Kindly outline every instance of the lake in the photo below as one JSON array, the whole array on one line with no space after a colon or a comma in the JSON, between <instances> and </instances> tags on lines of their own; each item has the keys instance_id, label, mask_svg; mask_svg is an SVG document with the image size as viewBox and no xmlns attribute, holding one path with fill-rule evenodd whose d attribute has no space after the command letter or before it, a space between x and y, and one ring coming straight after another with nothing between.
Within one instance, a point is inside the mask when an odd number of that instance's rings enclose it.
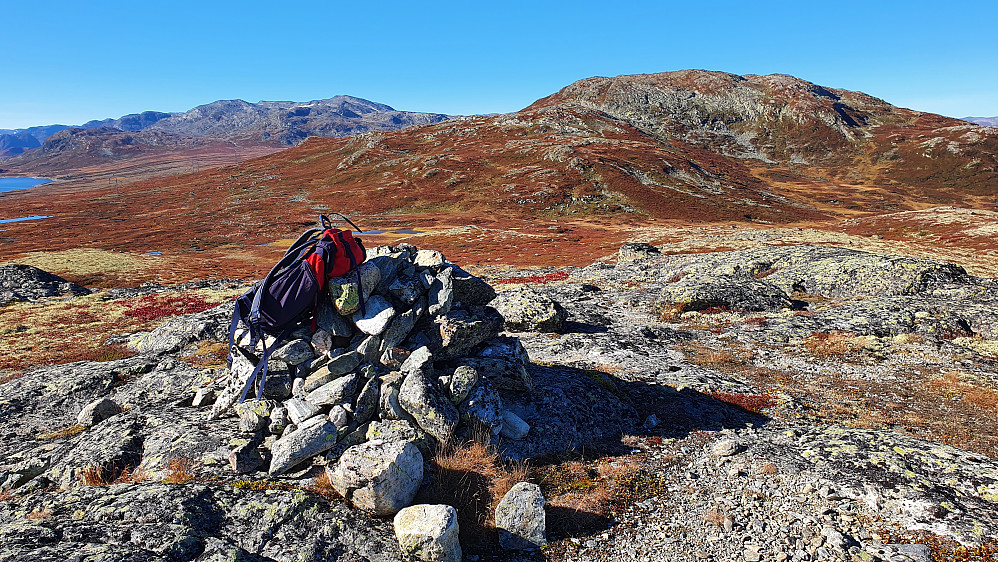
<instances>
[{"instance_id":1,"label":"lake","mask_svg":"<svg viewBox=\"0 0 998 562\"><path fill-rule=\"evenodd\" d=\"M4 178L0 177L0 193L10 191L30 188L39 185L52 182L53 180L45 178L34 178L16 177Z\"/></svg>"}]
</instances>

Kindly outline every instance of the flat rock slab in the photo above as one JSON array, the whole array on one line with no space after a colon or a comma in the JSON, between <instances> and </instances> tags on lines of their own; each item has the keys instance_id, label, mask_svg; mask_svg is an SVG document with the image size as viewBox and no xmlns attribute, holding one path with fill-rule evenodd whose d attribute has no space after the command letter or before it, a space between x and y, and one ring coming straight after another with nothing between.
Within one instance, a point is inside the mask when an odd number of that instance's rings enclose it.
<instances>
[{"instance_id":1,"label":"flat rock slab","mask_svg":"<svg viewBox=\"0 0 998 562\"><path fill-rule=\"evenodd\" d=\"M398 544L390 524L355 512L341 503L329 502L316 495L277 489L262 491L244 490L225 485L143 483L83 488L23 497L16 508L9 502L0 502L0 560L73 560L85 553L97 560L268 560L291 562L300 560L303 551L320 560L368 560L372 562L398 562ZM34 520L22 516L34 511L48 514L44 519Z\"/></svg>"}]
</instances>

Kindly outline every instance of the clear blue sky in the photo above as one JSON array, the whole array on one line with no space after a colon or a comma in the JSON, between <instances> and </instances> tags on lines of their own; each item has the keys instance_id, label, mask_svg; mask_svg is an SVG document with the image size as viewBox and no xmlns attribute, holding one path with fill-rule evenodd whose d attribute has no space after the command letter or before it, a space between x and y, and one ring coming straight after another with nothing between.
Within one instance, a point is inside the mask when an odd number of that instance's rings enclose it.
<instances>
[{"instance_id":1,"label":"clear blue sky","mask_svg":"<svg viewBox=\"0 0 998 562\"><path fill-rule=\"evenodd\" d=\"M0 129L57 123L70 124L148 110L181 111L219 99L304 101L346 94L386 103L398 109L464 114L514 111L580 78L698 68L745 74L788 73L825 86L863 91L901 106L955 116L998 116L998 0L785 2L620 0L616 1L398 2L281 2L147 1L135 2L0 0L0 33L5 49L0 61Z\"/></svg>"}]
</instances>

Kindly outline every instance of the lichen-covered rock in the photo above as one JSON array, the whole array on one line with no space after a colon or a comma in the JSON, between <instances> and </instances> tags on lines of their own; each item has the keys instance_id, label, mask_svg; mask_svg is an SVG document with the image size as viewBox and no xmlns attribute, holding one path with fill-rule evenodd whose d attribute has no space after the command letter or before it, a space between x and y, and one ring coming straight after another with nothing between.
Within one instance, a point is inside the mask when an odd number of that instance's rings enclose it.
<instances>
[{"instance_id":1,"label":"lichen-covered rock","mask_svg":"<svg viewBox=\"0 0 998 562\"><path fill-rule=\"evenodd\" d=\"M335 467L331 465L327 467L328 480L339 493L357 507L376 515L393 515L411 503L419 487L423 473L423 457L414 443L373 440L347 449L341 456Z\"/></svg>"},{"instance_id":2,"label":"lichen-covered rock","mask_svg":"<svg viewBox=\"0 0 998 562\"><path fill-rule=\"evenodd\" d=\"M304 555L317 560L367 560L373 562L398 562L398 544L390 524L351 511L346 505L294 490L269 489L263 492L223 485L143 483L80 488L25 496L19 513L46 513L45 519L36 521L12 514L6 501L0 509L0 560L71 560L85 553L97 560L266 560L296 562Z\"/></svg>"},{"instance_id":3,"label":"lichen-covered rock","mask_svg":"<svg viewBox=\"0 0 998 562\"><path fill-rule=\"evenodd\" d=\"M235 474L246 474L255 471L263 465L264 460L259 451L259 443L254 439L248 442L238 446L233 449L228 458L230 467Z\"/></svg>"},{"instance_id":4,"label":"lichen-covered rock","mask_svg":"<svg viewBox=\"0 0 998 562\"><path fill-rule=\"evenodd\" d=\"M362 424L372 419L378 410L380 395L380 381L377 377L373 377L366 380L354 404L354 417L357 424Z\"/></svg>"},{"instance_id":5,"label":"lichen-covered rock","mask_svg":"<svg viewBox=\"0 0 998 562\"><path fill-rule=\"evenodd\" d=\"M286 343L277 348L271 355L271 360L281 361L296 366L311 360L315 358L315 354L309 341L301 339L297 339Z\"/></svg>"},{"instance_id":6,"label":"lichen-covered rock","mask_svg":"<svg viewBox=\"0 0 998 562\"><path fill-rule=\"evenodd\" d=\"M360 289L355 283L347 283L336 285L331 283L327 286L330 298L338 314L345 316L349 316L357 312L360 307L361 298Z\"/></svg>"},{"instance_id":7,"label":"lichen-covered rock","mask_svg":"<svg viewBox=\"0 0 998 562\"><path fill-rule=\"evenodd\" d=\"M362 379L361 375L356 373L352 373L338 378L312 391L306 396L305 400L318 406L338 404L343 402L354 396Z\"/></svg>"},{"instance_id":8,"label":"lichen-covered rock","mask_svg":"<svg viewBox=\"0 0 998 562\"><path fill-rule=\"evenodd\" d=\"M453 507L446 505L437 505L421 504L408 507L398 512L393 519L394 530L403 554L409 561L432 562L460 562L463 558L459 537L459 528L457 512Z\"/></svg>"},{"instance_id":9,"label":"lichen-covered rock","mask_svg":"<svg viewBox=\"0 0 998 562\"><path fill-rule=\"evenodd\" d=\"M442 267L444 265L445 261L443 254L438 251L425 249L419 249L415 256L414 262L417 267L434 269Z\"/></svg>"},{"instance_id":10,"label":"lichen-covered rock","mask_svg":"<svg viewBox=\"0 0 998 562\"><path fill-rule=\"evenodd\" d=\"M426 309L425 300L419 299L413 305L411 309L403 313L396 316L392 321L383 335L380 350L382 354L388 350L401 344L411 332Z\"/></svg>"},{"instance_id":11,"label":"lichen-covered rock","mask_svg":"<svg viewBox=\"0 0 998 562\"><path fill-rule=\"evenodd\" d=\"M199 313L177 317L169 320L165 323L147 334L141 336L129 343L138 351L144 353L168 353L178 351L194 343L205 341L224 342L228 340L228 330L235 304L229 302Z\"/></svg>"},{"instance_id":12,"label":"lichen-covered rock","mask_svg":"<svg viewBox=\"0 0 998 562\"><path fill-rule=\"evenodd\" d=\"M410 420L395 420L373 421L366 427L365 440L372 440L412 442L418 447L424 458L428 458L434 450L435 444L434 439Z\"/></svg>"},{"instance_id":13,"label":"lichen-covered rock","mask_svg":"<svg viewBox=\"0 0 998 562\"><path fill-rule=\"evenodd\" d=\"M493 436L498 436L503 426L503 406L501 396L487 380L483 380L472 390L466 399L459 404L458 408L461 419L472 427L481 427L490 431Z\"/></svg>"},{"instance_id":14,"label":"lichen-covered rock","mask_svg":"<svg viewBox=\"0 0 998 562\"><path fill-rule=\"evenodd\" d=\"M546 514L544 508L545 501L538 485L526 482L520 482L513 486L503 497L497 506L495 514L496 526L499 530L500 547L509 550L517 550L537 548L546 545Z\"/></svg>"},{"instance_id":15,"label":"lichen-covered rock","mask_svg":"<svg viewBox=\"0 0 998 562\"><path fill-rule=\"evenodd\" d=\"M319 368L308 376L303 384L303 392L310 392L343 376L357 368L365 357L357 351L349 351L333 358L327 363Z\"/></svg>"},{"instance_id":16,"label":"lichen-covered rock","mask_svg":"<svg viewBox=\"0 0 998 562\"><path fill-rule=\"evenodd\" d=\"M251 399L239 404L236 404L234 408L239 419L239 424L240 430L246 433L255 433L266 428L269 423L269 417L272 410L276 407L276 402L269 400L259 400Z\"/></svg>"},{"instance_id":17,"label":"lichen-covered rock","mask_svg":"<svg viewBox=\"0 0 998 562\"><path fill-rule=\"evenodd\" d=\"M451 401L456 404L460 403L466 399L479 382L480 378L477 371L472 367L464 365L456 368L453 374L449 379L446 386L446 390Z\"/></svg>"},{"instance_id":18,"label":"lichen-covered rock","mask_svg":"<svg viewBox=\"0 0 998 562\"><path fill-rule=\"evenodd\" d=\"M446 314L439 316L434 322L436 328L428 334L431 339L430 349L436 360L446 360L464 356L483 343L496 337L502 327L503 317L492 307L482 307L465 310L452 310Z\"/></svg>"},{"instance_id":19,"label":"lichen-covered rock","mask_svg":"<svg viewBox=\"0 0 998 562\"><path fill-rule=\"evenodd\" d=\"M399 404L416 422L422 429L442 443L449 442L459 421L459 412L437 385L436 381L427 376L423 370L416 370L406 375L399 391Z\"/></svg>"},{"instance_id":20,"label":"lichen-covered rock","mask_svg":"<svg viewBox=\"0 0 998 562\"><path fill-rule=\"evenodd\" d=\"M495 290L486 282L455 265L451 265L452 272L453 300L466 307L473 306L481 306L488 305L496 296Z\"/></svg>"},{"instance_id":21,"label":"lichen-covered rock","mask_svg":"<svg viewBox=\"0 0 998 562\"><path fill-rule=\"evenodd\" d=\"M528 331L543 332L557 332L563 329L566 318L566 312L562 306L550 298L540 294L527 287L501 292L491 304L504 318L504 328L509 331L518 332Z\"/></svg>"},{"instance_id":22,"label":"lichen-covered rock","mask_svg":"<svg viewBox=\"0 0 998 562\"><path fill-rule=\"evenodd\" d=\"M647 243L633 242L629 242L622 245L618 252L618 262L630 261L644 259L661 256L661 251L653 245Z\"/></svg>"},{"instance_id":23,"label":"lichen-covered rock","mask_svg":"<svg viewBox=\"0 0 998 562\"><path fill-rule=\"evenodd\" d=\"M89 428L121 412L121 406L109 398L102 398L84 406L77 417L77 424Z\"/></svg>"},{"instance_id":24,"label":"lichen-covered rock","mask_svg":"<svg viewBox=\"0 0 998 562\"><path fill-rule=\"evenodd\" d=\"M272 476L280 475L297 465L332 448L336 444L338 437L338 428L322 416L317 416L305 421L293 432L280 438L272 447L273 456L269 471Z\"/></svg>"},{"instance_id":25,"label":"lichen-covered rock","mask_svg":"<svg viewBox=\"0 0 998 562\"><path fill-rule=\"evenodd\" d=\"M44 475L54 482L64 487L82 485L86 472L107 482L111 482L125 469L133 469L139 465L143 457L143 441L142 420L137 414L128 413L116 416L105 423L96 426L86 434L86 439L77 439L70 450L52 461L51 465Z\"/></svg>"},{"instance_id":26,"label":"lichen-covered rock","mask_svg":"<svg viewBox=\"0 0 998 562\"><path fill-rule=\"evenodd\" d=\"M443 268L435 277L433 282L428 289L427 300L427 311L430 316L436 316L444 314L450 311L453 303L453 295L452 268Z\"/></svg>"},{"instance_id":27,"label":"lichen-covered rock","mask_svg":"<svg viewBox=\"0 0 998 562\"><path fill-rule=\"evenodd\" d=\"M351 337L354 330L352 324L347 317L340 314L333 304L324 301L319 304L316 316L317 327L321 330L326 332L332 337Z\"/></svg>"},{"instance_id":28,"label":"lichen-covered rock","mask_svg":"<svg viewBox=\"0 0 998 562\"><path fill-rule=\"evenodd\" d=\"M8 264L0 266L0 306L11 302L26 301L32 301L44 298L69 294L74 295L86 295L92 292L88 289L32 266L20 264Z\"/></svg>"},{"instance_id":29,"label":"lichen-covered rock","mask_svg":"<svg viewBox=\"0 0 998 562\"><path fill-rule=\"evenodd\" d=\"M271 411L269 418L269 422L266 430L271 434L278 435L282 434L285 428L290 422L288 414L288 409L284 406L278 406Z\"/></svg>"},{"instance_id":30,"label":"lichen-covered rock","mask_svg":"<svg viewBox=\"0 0 998 562\"><path fill-rule=\"evenodd\" d=\"M502 419L501 436L509 439L518 440L523 439L529 433L530 427L525 421L513 412L505 410L502 415Z\"/></svg>"},{"instance_id":31,"label":"lichen-covered rock","mask_svg":"<svg viewBox=\"0 0 998 562\"><path fill-rule=\"evenodd\" d=\"M530 364L529 355L518 338L504 337L499 337L486 342L477 352L474 356L463 357L453 361L456 365L474 368L481 378L488 379L491 384L500 390L521 391L532 391L533 383L526 367Z\"/></svg>"},{"instance_id":32,"label":"lichen-covered rock","mask_svg":"<svg viewBox=\"0 0 998 562\"><path fill-rule=\"evenodd\" d=\"M782 289L770 282L747 276L713 276L709 278L690 276L686 276L677 282L665 285L660 294L657 307L677 306L677 311L699 311L713 309L728 309L742 311L771 311L789 308L792 300Z\"/></svg>"},{"instance_id":33,"label":"lichen-covered rock","mask_svg":"<svg viewBox=\"0 0 998 562\"><path fill-rule=\"evenodd\" d=\"M391 372L381 378L379 405L379 416L384 420L396 420L405 419L408 415L401 406L398 398L400 389L404 379L404 375L399 372Z\"/></svg>"},{"instance_id":34,"label":"lichen-covered rock","mask_svg":"<svg viewBox=\"0 0 998 562\"><path fill-rule=\"evenodd\" d=\"M319 414L320 408L316 405L303 399L293 398L286 401L284 404L287 409L290 420L296 425L300 425L302 422Z\"/></svg>"}]
</instances>

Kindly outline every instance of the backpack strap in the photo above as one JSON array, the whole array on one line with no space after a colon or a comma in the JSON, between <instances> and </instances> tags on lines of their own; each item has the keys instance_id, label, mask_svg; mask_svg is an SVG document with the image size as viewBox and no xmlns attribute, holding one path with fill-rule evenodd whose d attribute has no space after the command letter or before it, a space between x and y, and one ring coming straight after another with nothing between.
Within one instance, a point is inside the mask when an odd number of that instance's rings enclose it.
<instances>
[{"instance_id":1,"label":"backpack strap","mask_svg":"<svg viewBox=\"0 0 998 562\"><path fill-rule=\"evenodd\" d=\"M262 341L264 350L263 354L246 382L239 398L238 403L243 403L254 381L259 375L260 379L256 399L257 401L261 400L265 384L267 374L269 370L268 365L270 356L277 348L279 343L286 338L291 331L290 327L282 332L277 338L273 346L268 349L265 339Z\"/></svg>"},{"instance_id":2,"label":"backpack strap","mask_svg":"<svg viewBox=\"0 0 998 562\"><path fill-rule=\"evenodd\" d=\"M327 229L332 228L331 222L327 215L323 214L320 214L319 223L320 227ZM336 212L330 213L340 217L352 226L356 232L360 233L362 230L343 214Z\"/></svg>"}]
</instances>

